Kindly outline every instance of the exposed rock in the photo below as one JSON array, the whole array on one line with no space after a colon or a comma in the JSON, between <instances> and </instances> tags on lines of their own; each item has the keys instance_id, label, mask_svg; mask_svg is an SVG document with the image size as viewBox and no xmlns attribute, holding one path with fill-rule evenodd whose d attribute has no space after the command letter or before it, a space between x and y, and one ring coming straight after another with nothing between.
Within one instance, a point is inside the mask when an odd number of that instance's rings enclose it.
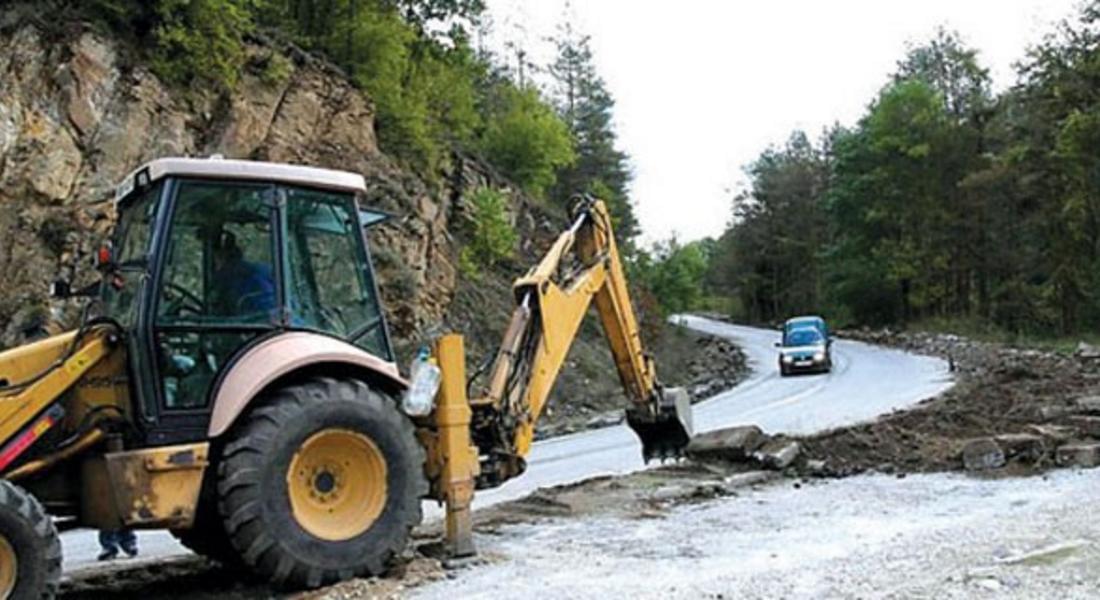
<instances>
[{"instance_id":1,"label":"exposed rock","mask_svg":"<svg viewBox=\"0 0 1100 600\"><path fill-rule=\"evenodd\" d=\"M599 428L617 425L623 422L625 415L624 411L611 411L600 414L586 422L586 427L590 429Z\"/></svg>"},{"instance_id":2,"label":"exposed rock","mask_svg":"<svg viewBox=\"0 0 1100 600\"><path fill-rule=\"evenodd\" d=\"M1100 416L1083 415L1081 416L1074 416L1067 419L1067 423L1075 428L1083 435L1095 438L1100 438Z\"/></svg>"},{"instance_id":3,"label":"exposed rock","mask_svg":"<svg viewBox=\"0 0 1100 600\"><path fill-rule=\"evenodd\" d=\"M1059 447L1056 452L1056 462L1061 466L1075 466L1089 468L1100 466L1100 442L1072 442Z\"/></svg>"},{"instance_id":4,"label":"exposed rock","mask_svg":"<svg viewBox=\"0 0 1100 600\"><path fill-rule=\"evenodd\" d=\"M1089 414L1100 415L1100 396L1096 395L1082 396L1076 400L1076 404L1079 410Z\"/></svg>"},{"instance_id":5,"label":"exposed rock","mask_svg":"<svg viewBox=\"0 0 1100 600\"><path fill-rule=\"evenodd\" d=\"M806 461L806 473L816 477L823 477L829 475L828 465L826 461L818 459L810 459Z\"/></svg>"},{"instance_id":6,"label":"exposed rock","mask_svg":"<svg viewBox=\"0 0 1100 600\"><path fill-rule=\"evenodd\" d=\"M1073 427L1056 425L1032 425L1028 428L1039 436L1056 443L1061 443L1069 440L1075 435L1075 430Z\"/></svg>"},{"instance_id":7,"label":"exposed rock","mask_svg":"<svg viewBox=\"0 0 1100 600\"><path fill-rule=\"evenodd\" d=\"M793 463L798 457L801 452L801 446L797 441L791 440L787 440L773 439L765 444L761 449L755 452L753 456L765 466L772 469L779 470L785 469Z\"/></svg>"},{"instance_id":8,"label":"exposed rock","mask_svg":"<svg viewBox=\"0 0 1100 600\"><path fill-rule=\"evenodd\" d=\"M1100 359L1100 347L1094 346L1082 341L1078 343L1078 344L1074 352L1074 356L1083 360L1093 360Z\"/></svg>"},{"instance_id":9,"label":"exposed rock","mask_svg":"<svg viewBox=\"0 0 1100 600\"><path fill-rule=\"evenodd\" d=\"M749 471L731 475L725 478L722 483L723 490L728 494L734 493L740 488L762 484L774 479L779 475L770 471Z\"/></svg>"},{"instance_id":10,"label":"exposed rock","mask_svg":"<svg viewBox=\"0 0 1100 600\"><path fill-rule=\"evenodd\" d=\"M995 436L994 440L1003 451L1006 459L1019 458L1026 460L1035 460L1042 456L1045 450L1043 438L1039 435L1026 433L1009 433Z\"/></svg>"},{"instance_id":11,"label":"exposed rock","mask_svg":"<svg viewBox=\"0 0 1100 600\"><path fill-rule=\"evenodd\" d=\"M745 425L715 430L694 436L686 450L686 454L690 457L703 460L712 459L722 459L736 461L746 460L759 448L764 444L767 438L760 428L754 425Z\"/></svg>"},{"instance_id":12,"label":"exposed rock","mask_svg":"<svg viewBox=\"0 0 1100 600\"><path fill-rule=\"evenodd\" d=\"M1035 414L1038 420L1043 421L1051 421L1068 415L1071 411L1068 407L1058 404L1049 404L1040 406L1035 409Z\"/></svg>"},{"instance_id":13,"label":"exposed rock","mask_svg":"<svg viewBox=\"0 0 1100 600\"><path fill-rule=\"evenodd\" d=\"M997 442L990 438L979 438L967 441L962 450L962 457L965 468L970 471L996 469L1004 466L1006 462L1005 454Z\"/></svg>"}]
</instances>

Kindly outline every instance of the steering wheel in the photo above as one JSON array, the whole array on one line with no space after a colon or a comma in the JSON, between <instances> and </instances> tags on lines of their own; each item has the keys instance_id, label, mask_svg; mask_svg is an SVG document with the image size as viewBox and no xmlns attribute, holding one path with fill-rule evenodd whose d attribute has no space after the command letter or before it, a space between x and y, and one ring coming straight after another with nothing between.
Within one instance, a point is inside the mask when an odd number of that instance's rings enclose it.
<instances>
[{"instance_id":1,"label":"steering wheel","mask_svg":"<svg viewBox=\"0 0 1100 600\"><path fill-rule=\"evenodd\" d=\"M171 282L165 282L163 288L164 292L164 296L167 301L162 314L182 317L187 313L194 315L202 315L206 314L205 303L194 293L181 285ZM175 298L169 296L174 294Z\"/></svg>"}]
</instances>

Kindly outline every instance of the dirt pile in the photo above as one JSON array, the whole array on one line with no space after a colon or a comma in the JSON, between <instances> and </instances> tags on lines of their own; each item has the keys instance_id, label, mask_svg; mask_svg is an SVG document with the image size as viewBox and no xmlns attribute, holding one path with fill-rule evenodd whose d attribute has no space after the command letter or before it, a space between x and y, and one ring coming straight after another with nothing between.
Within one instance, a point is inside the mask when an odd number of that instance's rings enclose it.
<instances>
[{"instance_id":1,"label":"dirt pile","mask_svg":"<svg viewBox=\"0 0 1100 600\"><path fill-rule=\"evenodd\" d=\"M959 381L954 388L911 409L887 415L871 423L836 430L802 439L806 457L799 469L817 474L845 476L870 470L903 473L968 469L1000 474L1020 474L1044 470L1062 464L1082 464L1086 456L1069 451L1079 443L1095 439L1100 430L1092 427L1100 406L1093 410L1086 398L1100 393L1100 357L1081 352L1071 355L969 340L955 335L883 332L846 333L842 335L948 359Z\"/></svg>"}]
</instances>

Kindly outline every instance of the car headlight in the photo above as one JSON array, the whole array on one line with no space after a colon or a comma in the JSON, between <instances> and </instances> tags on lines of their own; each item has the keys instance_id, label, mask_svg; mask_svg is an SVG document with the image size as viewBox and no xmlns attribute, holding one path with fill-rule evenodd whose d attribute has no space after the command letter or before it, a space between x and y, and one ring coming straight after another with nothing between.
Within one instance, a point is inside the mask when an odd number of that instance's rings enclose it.
<instances>
[{"instance_id":1,"label":"car headlight","mask_svg":"<svg viewBox=\"0 0 1100 600\"><path fill-rule=\"evenodd\" d=\"M786 363L790 363L793 362L793 357L790 355L783 355L782 358L782 362Z\"/></svg>"},{"instance_id":2,"label":"car headlight","mask_svg":"<svg viewBox=\"0 0 1100 600\"><path fill-rule=\"evenodd\" d=\"M820 362L825 360L825 353L822 351L817 351L813 356L814 361Z\"/></svg>"},{"instance_id":3,"label":"car headlight","mask_svg":"<svg viewBox=\"0 0 1100 600\"><path fill-rule=\"evenodd\" d=\"M428 361L418 364L409 387L402 401L402 406L406 415L419 417L429 415L434 408L435 398L441 382L441 372L438 366Z\"/></svg>"}]
</instances>

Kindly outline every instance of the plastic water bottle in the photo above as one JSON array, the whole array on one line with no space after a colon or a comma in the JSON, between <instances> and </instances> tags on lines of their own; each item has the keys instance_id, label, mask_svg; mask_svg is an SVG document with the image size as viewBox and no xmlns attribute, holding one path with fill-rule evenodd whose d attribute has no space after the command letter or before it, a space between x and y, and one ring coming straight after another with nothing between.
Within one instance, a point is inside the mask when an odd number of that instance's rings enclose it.
<instances>
[{"instance_id":1,"label":"plastic water bottle","mask_svg":"<svg viewBox=\"0 0 1100 600\"><path fill-rule=\"evenodd\" d=\"M441 370L434 362L427 347L422 347L418 352L410 367L410 384L403 401L403 406L405 413L411 416L425 416L431 413L434 407L435 397L441 382Z\"/></svg>"}]
</instances>

